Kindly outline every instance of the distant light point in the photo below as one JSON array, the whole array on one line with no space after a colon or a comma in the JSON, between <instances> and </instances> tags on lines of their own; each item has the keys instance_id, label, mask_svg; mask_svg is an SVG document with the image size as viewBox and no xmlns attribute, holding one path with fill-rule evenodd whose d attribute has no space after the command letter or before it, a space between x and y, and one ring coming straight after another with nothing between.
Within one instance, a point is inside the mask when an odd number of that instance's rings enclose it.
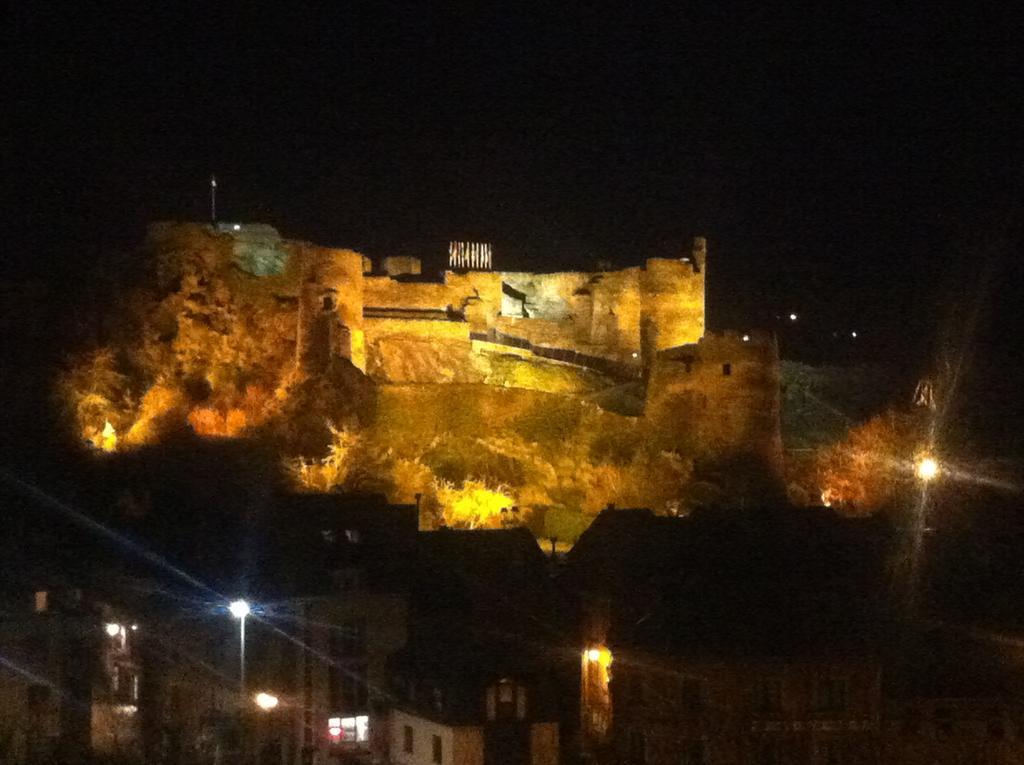
<instances>
[{"instance_id":1,"label":"distant light point","mask_svg":"<svg viewBox=\"0 0 1024 765\"><path fill-rule=\"evenodd\" d=\"M797 321L798 317L799 316L795 313L790 313L789 315L789 319L792 323L793 322Z\"/></svg>"}]
</instances>

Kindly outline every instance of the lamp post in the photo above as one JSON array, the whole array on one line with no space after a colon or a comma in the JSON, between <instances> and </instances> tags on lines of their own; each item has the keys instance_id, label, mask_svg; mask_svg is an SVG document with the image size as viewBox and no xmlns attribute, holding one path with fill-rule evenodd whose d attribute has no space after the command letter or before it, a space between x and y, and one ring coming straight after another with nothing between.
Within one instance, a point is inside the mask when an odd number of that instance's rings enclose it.
<instances>
[{"instance_id":1,"label":"lamp post","mask_svg":"<svg viewBox=\"0 0 1024 765\"><path fill-rule=\"evenodd\" d=\"M250 605L243 599L238 599L229 604L228 609L232 616L239 620L239 644L240 648L239 652L240 668L240 695L241 701L244 707L247 698L246 689L245 641L245 621L251 610Z\"/></svg>"}]
</instances>

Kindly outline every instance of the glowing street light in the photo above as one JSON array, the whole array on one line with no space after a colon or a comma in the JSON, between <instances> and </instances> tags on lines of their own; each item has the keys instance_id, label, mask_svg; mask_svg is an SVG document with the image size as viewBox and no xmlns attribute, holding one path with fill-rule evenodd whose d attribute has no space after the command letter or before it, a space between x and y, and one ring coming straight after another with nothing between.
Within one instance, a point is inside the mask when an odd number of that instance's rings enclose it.
<instances>
[{"instance_id":1,"label":"glowing street light","mask_svg":"<svg viewBox=\"0 0 1024 765\"><path fill-rule=\"evenodd\" d=\"M247 601L243 599L239 599L231 602L228 606L228 610L233 617L239 620L240 629L239 633L240 657L240 696L244 704L246 696L245 651L245 619L251 612L251 608Z\"/></svg>"},{"instance_id":2,"label":"glowing street light","mask_svg":"<svg viewBox=\"0 0 1024 765\"><path fill-rule=\"evenodd\" d=\"M279 698L272 694L264 692L259 692L254 698L256 704L261 710L268 711L275 709L279 703Z\"/></svg>"},{"instance_id":3,"label":"glowing street light","mask_svg":"<svg viewBox=\"0 0 1024 765\"><path fill-rule=\"evenodd\" d=\"M796 322L799 316L795 313L790 313L788 317L791 322Z\"/></svg>"},{"instance_id":4,"label":"glowing street light","mask_svg":"<svg viewBox=\"0 0 1024 765\"><path fill-rule=\"evenodd\" d=\"M921 481L928 482L935 478L938 474L940 469L938 462L932 457L928 456L924 456L918 459L915 468L916 475Z\"/></svg>"},{"instance_id":5,"label":"glowing street light","mask_svg":"<svg viewBox=\"0 0 1024 765\"><path fill-rule=\"evenodd\" d=\"M106 634L111 637L116 637L120 633L121 629L121 625L114 623L106 623L105 628Z\"/></svg>"}]
</instances>

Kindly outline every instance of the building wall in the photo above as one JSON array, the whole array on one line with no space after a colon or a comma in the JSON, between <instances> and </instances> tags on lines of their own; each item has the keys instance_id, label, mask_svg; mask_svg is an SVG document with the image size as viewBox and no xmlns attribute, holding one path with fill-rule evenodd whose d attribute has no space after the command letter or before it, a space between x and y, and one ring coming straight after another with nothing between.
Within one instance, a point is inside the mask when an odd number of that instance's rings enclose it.
<instances>
[{"instance_id":1,"label":"building wall","mask_svg":"<svg viewBox=\"0 0 1024 765\"><path fill-rule=\"evenodd\" d=\"M550 723L533 723L530 730L531 750L531 765L559 765L559 736L558 723Z\"/></svg>"},{"instance_id":2,"label":"building wall","mask_svg":"<svg viewBox=\"0 0 1024 765\"><path fill-rule=\"evenodd\" d=\"M887 704L883 720L880 762L889 765L952 765L956 763L983 763L995 765L1024 764L1024 711L1018 703L1007 704L1005 699L991 698L946 698L942 699L911 699Z\"/></svg>"},{"instance_id":3,"label":"building wall","mask_svg":"<svg viewBox=\"0 0 1024 765\"><path fill-rule=\"evenodd\" d=\"M422 266L419 258L407 256L389 256L382 259L381 263L381 267L384 272L390 276L407 275L417 275L421 274Z\"/></svg>"},{"instance_id":4,"label":"building wall","mask_svg":"<svg viewBox=\"0 0 1024 765\"><path fill-rule=\"evenodd\" d=\"M388 686L388 660L405 645L407 634L407 610L404 598L397 595L354 589L302 605L302 618L309 626L303 640L311 645L312 652L299 651L295 675L291 679L292 695L302 700L297 709L292 707L292 726L296 742L295 751L300 751L305 731L304 712L310 713L314 746L326 757L332 748L328 734L328 722L331 717L354 717L365 713L369 718L369 741L353 747L346 745L342 748L369 751L382 755L388 744L387 700L384 689ZM366 705L348 708L332 704L330 696L331 664L337 667L338 676L360 677L366 688ZM332 656L332 650L337 650L337 643L332 642L332 636L356 623L365 626L364 651L356 654Z\"/></svg>"},{"instance_id":5,"label":"building wall","mask_svg":"<svg viewBox=\"0 0 1024 765\"><path fill-rule=\"evenodd\" d=\"M705 330L705 300L706 244L704 238L695 238L690 256L685 259L648 259L640 279L640 289L642 305L641 332L645 359L653 359L654 354L661 350L699 341Z\"/></svg>"},{"instance_id":6,"label":"building wall","mask_svg":"<svg viewBox=\"0 0 1024 765\"><path fill-rule=\"evenodd\" d=\"M703 449L725 456L731 452L751 454L776 467L781 468L780 406L780 367L776 340L770 335L751 333L746 342L741 334L728 332L705 335L698 343L669 349L658 354L650 371L644 417L652 435L670 449L674 442L687 448L698 442Z\"/></svg>"},{"instance_id":7,"label":"building wall","mask_svg":"<svg viewBox=\"0 0 1024 765\"><path fill-rule=\"evenodd\" d=\"M363 255L350 250L330 249L304 244L291 244L292 257L302 262L301 284L299 288L299 314L297 348L299 367L309 372L323 371L333 354L348 359L358 368L365 369L366 355L363 325L364 291Z\"/></svg>"},{"instance_id":8,"label":"building wall","mask_svg":"<svg viewBox=\"0 0 1024 765\"><path fill-rule=\"evenodd\" d=\"M614 710L614 747L624 762L642 761L654 765L679 763L687 751L709 762L735 764L764 761L815 763L877 761L881 708L880 668L868 660L769 661L700 662L636 656L616 659L611 688ZM821 702L829 695L822 690L824 683L842 683L841 703L828 707ZM779 683L778 706L761 704L766 683ZM765 749L772 749L777 760L761 760Z\"/></svg>"},{"instance_id":9,"label":"building wall","mask_svg":"<svg viewBox=\"0 0 1024 765\"><path fill-rule=\"evenodd\" d=\"M432 742L433 736L440 736L442 743L442 756L441 765L483 765L484 759L483 730L477 726L454 727L445 725L399 710L393 710L391 714L390 727L391 734L390 747L390 761L398 765L434 765ZM406 726L412 727L414 738L414 748L412 753L405 752L403 747L404 737L404 730Z\"/></svg>"}]
</instances>

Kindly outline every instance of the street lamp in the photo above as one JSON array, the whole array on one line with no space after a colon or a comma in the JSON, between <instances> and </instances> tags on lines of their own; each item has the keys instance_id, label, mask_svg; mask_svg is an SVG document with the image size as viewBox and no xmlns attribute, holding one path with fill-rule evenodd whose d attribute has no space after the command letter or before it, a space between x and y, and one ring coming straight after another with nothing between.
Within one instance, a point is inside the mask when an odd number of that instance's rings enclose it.
<instances>
[{"instance_id":1,"label":"street lamp","mask_svg":"<svg viewBox=\"0 0 1024 765\"><path fill-rule=\"evenodd\" d=\"M279 703L278 697L272 694L264 692L259 692L254 698L256 705L261 709L265 711L270 711L276 708Z\"/></svg>"},{"instance_id":2,"label":"street lamp","mask_svg":"<svg viewBox=\"0 0 1024 765\"><path fill-rule=\"evenodd\" d=\"M243 704L246 697L245 648L245 620L251 611L250 605L243 599L238 599L229 604L228 609L232 616L239 620L240 629L239 633L240 639L240 694Z\"/></svg>"},{"instance_id":3,"label":"street lamp","mask_svg":"<svg viewBox=\"0 0 1024 765\"><path fill-rule=\"evenodd\" d=\"M933 457L925 455L919 458L915 466L915 471L917 478L926 483L937 477L940 469L938 463Z\"/></svg>"}]
</instances>

